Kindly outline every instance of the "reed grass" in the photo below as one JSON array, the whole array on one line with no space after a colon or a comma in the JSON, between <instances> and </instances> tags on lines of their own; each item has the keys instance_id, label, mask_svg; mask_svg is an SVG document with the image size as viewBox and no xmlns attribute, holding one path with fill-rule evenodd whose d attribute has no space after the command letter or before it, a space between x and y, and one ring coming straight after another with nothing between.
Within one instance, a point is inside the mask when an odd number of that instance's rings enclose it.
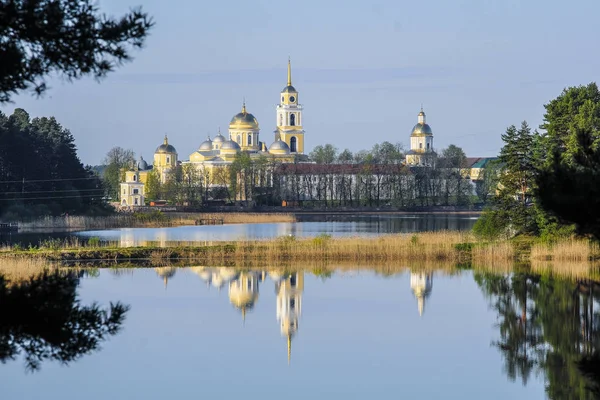
<instances>
[{"instance_id":1,"label":"reed grass","mask_svg":"<svg viewBox=\"0 0 600 400\"><path fill-rule=\"evenodd\" d=\"M84 216L61 216L53 217L49 216L27 221L19 221L19 230L23 232L32 231L53 231L98 230L131 227L167 227L187 225L194 225L196 220L207 219L222 220L224 224L253 223L266 223L295 222L296 218L293 214L281 213L168 213L155 212L151 213L121 214L109 216L96 217Z\"/></svg>"},{"instance_id":2,"label":"reed grass","mask_svg":"<svg viewBox=\"0 0 600 400\"><path fill-rule=\"evenodd\" d=\"M600 251L598 244L587 239L570 238L555 242L543 243L535 243L531 248L531 252L530 256L531 260L545 261L578 262L587 262L597 257Z\"/></svg>"}]
</instances>

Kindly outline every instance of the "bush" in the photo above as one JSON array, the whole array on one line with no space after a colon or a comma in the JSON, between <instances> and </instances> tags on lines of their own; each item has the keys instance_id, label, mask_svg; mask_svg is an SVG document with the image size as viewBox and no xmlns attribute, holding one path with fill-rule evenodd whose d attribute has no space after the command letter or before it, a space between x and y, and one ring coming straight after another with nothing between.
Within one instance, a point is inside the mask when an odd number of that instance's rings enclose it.
<instances>
[{"instance_id":1,"label":"bush","mask_svg":"<svg viewBox=\"0 0 600 400\"><path fill-rule=\"evenodd\" d=\"M314 238L313 239L313 244L318 247L325 247L332 237L331 235L322 233Z\"/></svg>"},{"instance_id":2,"label":"bush","mask_svg":"<svg viewBox=\"0 0 600 400\"><path fill-rule=\"evenodd\" d=\"M506 219L502 218L498 212L491 210L486 210L476 222L473 228L473 232L478 238L486 240L495 240L507 235L508 228Z\"/></svg>"},{"instance_id":3,"label":"bush","mask_svg":"<svg viewBox=\"0 0 600 400\"><path fill-rule=\"evenodd\" d=\"M87 243L89 247L99 247L100 243L100 238L95 236L96 237L90 237Z\"/></svg>"}]
</instances>

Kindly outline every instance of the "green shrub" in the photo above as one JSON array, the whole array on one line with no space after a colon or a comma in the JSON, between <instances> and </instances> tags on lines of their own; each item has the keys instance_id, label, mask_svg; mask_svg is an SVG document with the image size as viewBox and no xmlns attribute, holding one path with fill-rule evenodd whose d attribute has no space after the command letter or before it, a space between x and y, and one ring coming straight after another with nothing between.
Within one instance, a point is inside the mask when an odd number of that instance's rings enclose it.
<instances>
[{"instance_id":1,"label":"green shrub","mask_svg":"<svg viewBox=\"0 0 600 400\"><path fill-rule=\"evenodd\" d=\"M495 240L506 235L507 229L508 228L506 219L501 218L500 214L495 211L489 210L484 212L476 222L473 228L473 232L478 238L486 240Z\"/></svg>"},{"instance_id":2,"label":"green shrub","mask_svg":"<svg viewBox=\"0 0 600 400\"><path fill-rule=\"evenodd\" d=\"M98 237L90 237L87 243L89 247L99 247L100 243L100 238Z\"/></svg>"},{"instance_id":3,"label":"green shrub","mask_svg":"<svg viewBox=\"0 0 600 400\"><path fill-rule=\"evenodd\" d=\"M410 242L411 240L411 244L415 246L418 245L419 241L419 238L417 234L413 234L411 237Z\"/></svg>"},{"instance_id":4,"label":"green shrub","mask_svg":"<svg viewBox=\"0 0 600 400\"><path fill-rule=\"evenodd\" d=\"M331 240L332 236L328 234L323 233L321 234L320 234L314 238L313 239L313 244L318 247L325 247L328 243Z\"/></svg>"}]
</instances>

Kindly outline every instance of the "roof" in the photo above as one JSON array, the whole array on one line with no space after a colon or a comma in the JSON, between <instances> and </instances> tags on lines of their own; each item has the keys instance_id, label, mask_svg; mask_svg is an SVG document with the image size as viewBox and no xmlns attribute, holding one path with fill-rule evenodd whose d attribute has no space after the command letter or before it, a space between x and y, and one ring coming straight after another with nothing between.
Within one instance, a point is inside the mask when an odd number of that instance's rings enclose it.
<instances>
[{"instance_id":1,"label":"roof","mask_svg":"<svg viewBox=\"0 0 600 400\"><path fill-rule=\"evenodd\" d=\"M282 174L320 175L341 174L355 175L361 173L384 174L397 174L408 171L406 166L399 164L324 164L302 163L296 164L282 164L278 166L277 173Z\"/></svg>"},{"instance_id":2,"label":"roof","mask_svg":"<svg viewBox=\"0 0 600 400\"><path fill-rule=\"evenodd\" d=\"M490 162L497 161L499 157L468 157L466 163L468 168L485 168Z\"/></svg>"}]
</instances>

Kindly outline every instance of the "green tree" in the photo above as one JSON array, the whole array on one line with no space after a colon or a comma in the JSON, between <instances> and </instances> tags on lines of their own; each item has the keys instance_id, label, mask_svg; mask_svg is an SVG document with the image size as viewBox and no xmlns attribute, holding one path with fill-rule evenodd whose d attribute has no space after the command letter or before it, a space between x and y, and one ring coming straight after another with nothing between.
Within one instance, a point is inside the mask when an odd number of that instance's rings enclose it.
<instances>
[{"instance_id":1,"label":"green tree","mask_svg":"<svg viewBox=\"0 0 600 400\"><path fill-rule=\"evenodd\" d=\"M0 52L2 60L0 67L0 103L9 101L14 94L30 89L39 95L47 90L45 79L48 75L59 75L71 80L90 75L96 78L103 78L117 66L131 59L131 48L141 48L154 22L140 9L136 9L116 19L100 13L95 1L89 0L13 0L0 2Z\"/></svg>"},{"instance_id":2,"label":"green tree","mask_svg":"<svg viewBox=\"0 0 600 400\"><path fill-rule=\"evenodd\" d=\"M161 181L159 174L156 170L152 170L148 172L144 190L145 190L145 200L150 201L162 200L163 191Z\"/></svg>"},{"instance_id":3,"label":"green tree","mask_svg":"<svg viewBox=\"0 0 600 400\"><path fill-rule=\"evenodd\" d=\"M541 207L551 215L547 219L555 226L574 224L580 234L590 234L600 241L600 92L595 82L588 85L566 89L559 97L547 104L543 127L547 130L544 140L545 149L548 155L542 170L537 177L537 193ZM552 217L557 221L553 223Z\"/></svg>"},{"instance_id":4,"label":"green tree","mask_svg":"<svg viewBox=\"0 0 600 400\"><path fill-rule=\"evenodd\" d=\"M133 150L121 148L117 146L109 150L104 159L103 163L105 166L103 177L108 196L111 197L114 201L118 201L119 195L120 183L125 180L125 172L135 166L135 155Z\"/></svg>"},{"instance_id":5,"label":"green tree","mask_svg":"<svg viewBox=\"0 0 600 400\"><path fill-rule=\"evenodd\" d=\"M326 144L325 146L318 145L310 152L309 157L310 159L318 164L331 164L335 162L337 158L337 148L330 144Z\"/></svg>"},{"instance_id":6,"label":"green tree","mask_svg":"<svg viewBox=\"0 0 600 400\"><path fill-rule=\"evenodd\" d=\"M348 149L346 149L343 151L338 155L337 162L341 164L350 164L353 162L354 156L352 152Z\"/></svg>"},{"instance_id":7,"label":"green tree","mask_svg":"<svg viewBox=\"0 0 600 400\"><path fill-rule=\"evenodd\" d=\"M540 138L537 132L533 133L527 123L523 122L518 130L514 125L510 126L502 136L504 144L500 152L499 161L501 166L498 179L498 194L495 198L491 209L487 210L475 226L476 231L483 231L480 226L494 220L494 226L497 236L509 232L516 234L528 233L537 234L538 230L537 219L537 208L535 207L533 194L535 186L535 180L537 172L535 154L535 147L539 145ZM488 214L496 214L494 217Z\"/></svg>"}]
</instances>

